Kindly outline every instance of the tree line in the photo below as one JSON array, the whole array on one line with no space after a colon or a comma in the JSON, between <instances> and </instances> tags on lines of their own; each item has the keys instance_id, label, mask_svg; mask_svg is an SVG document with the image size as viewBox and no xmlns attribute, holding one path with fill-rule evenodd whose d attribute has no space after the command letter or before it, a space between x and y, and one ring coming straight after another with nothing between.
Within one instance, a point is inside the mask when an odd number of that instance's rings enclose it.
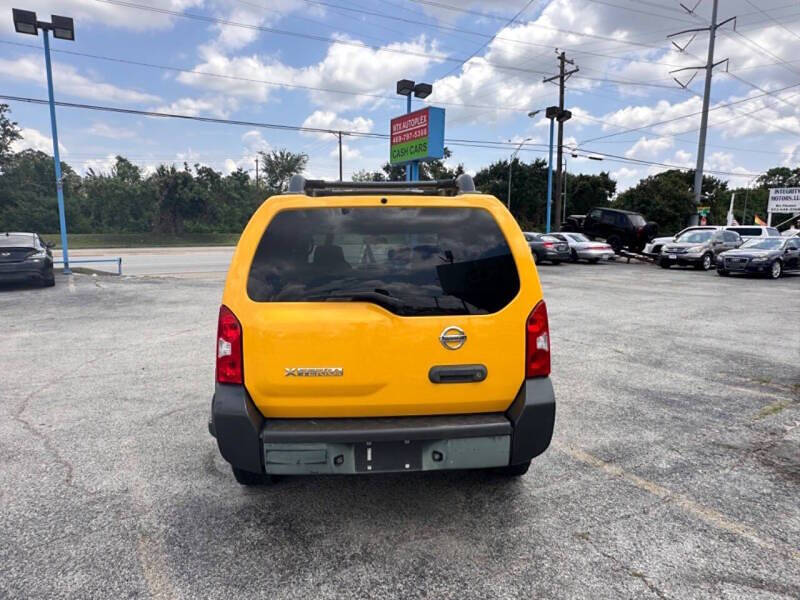
<instances>
[{"instance_id":1,"label":"tree line","mask_svg":"<svg viewBox=\"0 0 800 600\"><path fill-rule=\"evenodd\" d=\"M306 170L309 156L282 149L260 153L265 175L257 182L241 168L226 175L207 166L184 164L180 167L162 164L149 173L120 155L107 173L90 169L82 176L62 161L63 184L69 231L76 233L239 233L264 199L285 190L292 175ZM18 125L10 119L8 106L0 103L0 230L36 231L50 233L59 230L52 155L36 150L13 151L14 142L22 138ZM593 175L566 173L566 214L584 214L594 206L612 206L641 212L648 219L658 222L662 233L680 230L694 209L691 190L694 174L673 169L642 179L637 185L617 195L617 185L608 172ZM498 160L479 170L473 178L477 188L507 203L509 166L512 172L510 209L525 230L542 229L546 218L547 166L545 160L521 161ZM757 178L755 188L730 190L726 181L704 176L703 191L711 208L709 223L724 223L731 193L736 193L736 218L742 223L752 223L755 213L765 219L768 187L800 185L800 168L777 167ZM421 164L420 177L427 180L452 178L464 172L463 165L448 168L446 162L453 156L447 148L444 159ZM404 168L385 163L380 170L355 172L353 181L404 180ZM742 214L746 197L748 203L746 215Z\"/></svg>"}]
</instances>

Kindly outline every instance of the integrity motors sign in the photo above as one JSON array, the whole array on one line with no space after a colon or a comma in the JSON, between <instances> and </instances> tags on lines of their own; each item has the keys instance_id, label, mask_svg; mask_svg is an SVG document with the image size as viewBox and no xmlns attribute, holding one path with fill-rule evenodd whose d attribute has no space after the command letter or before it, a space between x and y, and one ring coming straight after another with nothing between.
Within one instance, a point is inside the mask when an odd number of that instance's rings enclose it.
<instances>
[{"instance_id":1,"label":"integrity motors sign","mask_svg":"<svg viewBox=\"0 0 800 600\"><path fill-rule=\"evenodd\" d=\"M433 107L429 107L391 119L390 164L401 164L413 161L421 161L439 159L443 157L444 147L444 109Z\"/></svg>"},{"instance_id":2,"label":"integrity motors sign","mask_svg":"<svg viewBox=\"0 0 800 600\"><path fill-rule=\"evenodd\" d=\"M768 212L773 213L788 213L792 214L800 212L800 187L791 187L789 188L771 188L769 191Z\"/></svg>"}]
</instances>

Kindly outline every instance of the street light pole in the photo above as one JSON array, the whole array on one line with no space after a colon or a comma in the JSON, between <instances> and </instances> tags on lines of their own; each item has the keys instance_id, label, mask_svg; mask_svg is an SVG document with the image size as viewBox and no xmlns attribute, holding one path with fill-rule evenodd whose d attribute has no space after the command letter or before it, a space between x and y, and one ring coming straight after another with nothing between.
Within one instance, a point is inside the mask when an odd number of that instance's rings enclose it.
<instances>
[{"instance_id":1,"label":"street light pole","mask_svg":"<svg viewBox=\"0 0 800 600\"><path fill-rule=\"evenodd\" d=\"M548 168L547 191L546 220L546 233L549 233L551 228L551 216L552 194L553 164L552 166L553 158L554 119L550 118L549 135L549 151Z\"/></svg>"},{"instance_id":2,"label":"street light pole","mask_svg":"<svg viewBox=\"0 0 800 600\"><path fill-rule=\"evenodd\" d=\"M516 157L524 143L533 139L534 138L525 138L519 145L515 151L511 156L509 163L508 189L507 200L507 207L510 211L511 190L512 168L514 158ZM528 118L532 118L542 111L538 108L537 110L531 111L527 113Z\"/></svg>"},{"instance_id":3,"label":"street light pole","mask_svg":"<svg viewBox=\"0 0 800 600\"><path fill-rule=\"evenodd\" d=\"M42 29L44 42L45 61L51 124L51 131L54 153L54 162L62 255L64 268L63 272L68 275L73 273L69 267L68 245L63 192L63 177L61 169L55 107L54 92L49 41L49 32L52 31L55 38L74 41L74 24L71 18L51 14L51 22L38 21L35 12L16 9L11 9L16 32L25 34L38 35L38 29Z\"/></svg>"},{"instance_id":4,"label":"street light pole","mask_svg":"<svg viewBox=\"0 0 800 600\"><path fill-rule=\"evenodd\" d=\"M507 207L510 211L511 189L512 172L513 162L515 158L516 158L522 147L526 142L531 141L532 138L526 138L520 142L516 149L512 154L510 158L509 165L508 185L507 202Z\"/></svg>"},{"instance_id":5,"label":"street light pole","mask_svg":"<svg viewBox=\"0 0 800 600\"><path fill-rule=\"evenodd\" d=\"M47 29L43 29L43 34L47 80L53 148L58 210L64 274L72 274L69 266L68 247L63 190L63 178L61 169L55 105L49 42L49 33Z\"/></svg>"}]
</instances>

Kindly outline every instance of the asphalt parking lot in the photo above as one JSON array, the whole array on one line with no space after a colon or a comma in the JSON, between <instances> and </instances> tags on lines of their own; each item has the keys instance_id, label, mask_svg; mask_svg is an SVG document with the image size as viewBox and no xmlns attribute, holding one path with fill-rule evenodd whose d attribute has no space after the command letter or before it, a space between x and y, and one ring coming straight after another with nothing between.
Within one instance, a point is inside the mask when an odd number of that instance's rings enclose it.
<instances>
[{"instance_id":1,"label":"asphalt parking lot","mask_svg":"<svg viewBox=\"0 0 800 600\"><path fill-rule=\"evenodd\" d=\"M466 472L376 476L287 478L269 489L243 489L235 483L206 428L213 379L214 335L223 277L163 278L60 276L54 289L1 288L0 305L3 339L0 345L0 597L7 598L754 598L799 598L800 590L800 275L775 281L618 263L539 267L550 315L558 415L553 445L521 480L507 481L485 473Z\"/></svg>"}]
</instances>

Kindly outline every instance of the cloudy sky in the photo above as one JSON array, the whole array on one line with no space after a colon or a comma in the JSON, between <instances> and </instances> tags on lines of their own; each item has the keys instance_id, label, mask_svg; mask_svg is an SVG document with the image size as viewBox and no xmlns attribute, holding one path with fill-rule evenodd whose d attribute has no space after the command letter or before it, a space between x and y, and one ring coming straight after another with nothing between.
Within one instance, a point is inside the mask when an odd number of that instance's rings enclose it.
<instances>
[{"instance_id":1,"label":"cloudy sky","mask_svg":"<svg viewBox=\"0 0 800 600\"><path fill-rule=\"evenodd\" d=\"M434 94L425 101L446 108L446 133L454 164L460 162L471 172L512 152L503 142L529 139L520 155L526 160L546 156L547 120L526 113L558 103L558 88L541 80L557 71L555 48L563 49L581 70L568 81L566 105L574 115L565 130L565 141L580 157L569 157L569 171L610 171L623 189L669 165L694 166L704 73L672 70L705 64L707 33L673 38L686 50L680 53L665 36L675 31L708 26L712 0L702 0L691 15L674 0L63 0L0 0L0 95L46 98L41 39L13 33L11 6L35 10L43 21L53 12L76 18L76 42L52 42L57 99L61 101L263 123L297 125L350 131L388 133L390 118L405 111L404 99L394 94L395 82L402 78L433 83ZM715 71L705 170L741 186L770 166L800 164L800 3L796 0L720 0L719 21L736 15L738 21L718 30L716 60L730 59ZM286 148L310 155L309 175L328 178L338 177L337 136L74 109L58 108L62 158L79 170L105 170L118 153L145 167L162 162L199 162L227 172L237 167L254 171L256 150ZM24 145L52 152L47 107L11 101L13 116L24 130ZM343 151L345 179L358 168L377 169L388 157L388 140L346 137ZM604 156L604 161L589 161L584 155ZM681 89L672 76L690 85ZM698 0L683 0L691 8Z\"/></svg>"}]
</instances>

